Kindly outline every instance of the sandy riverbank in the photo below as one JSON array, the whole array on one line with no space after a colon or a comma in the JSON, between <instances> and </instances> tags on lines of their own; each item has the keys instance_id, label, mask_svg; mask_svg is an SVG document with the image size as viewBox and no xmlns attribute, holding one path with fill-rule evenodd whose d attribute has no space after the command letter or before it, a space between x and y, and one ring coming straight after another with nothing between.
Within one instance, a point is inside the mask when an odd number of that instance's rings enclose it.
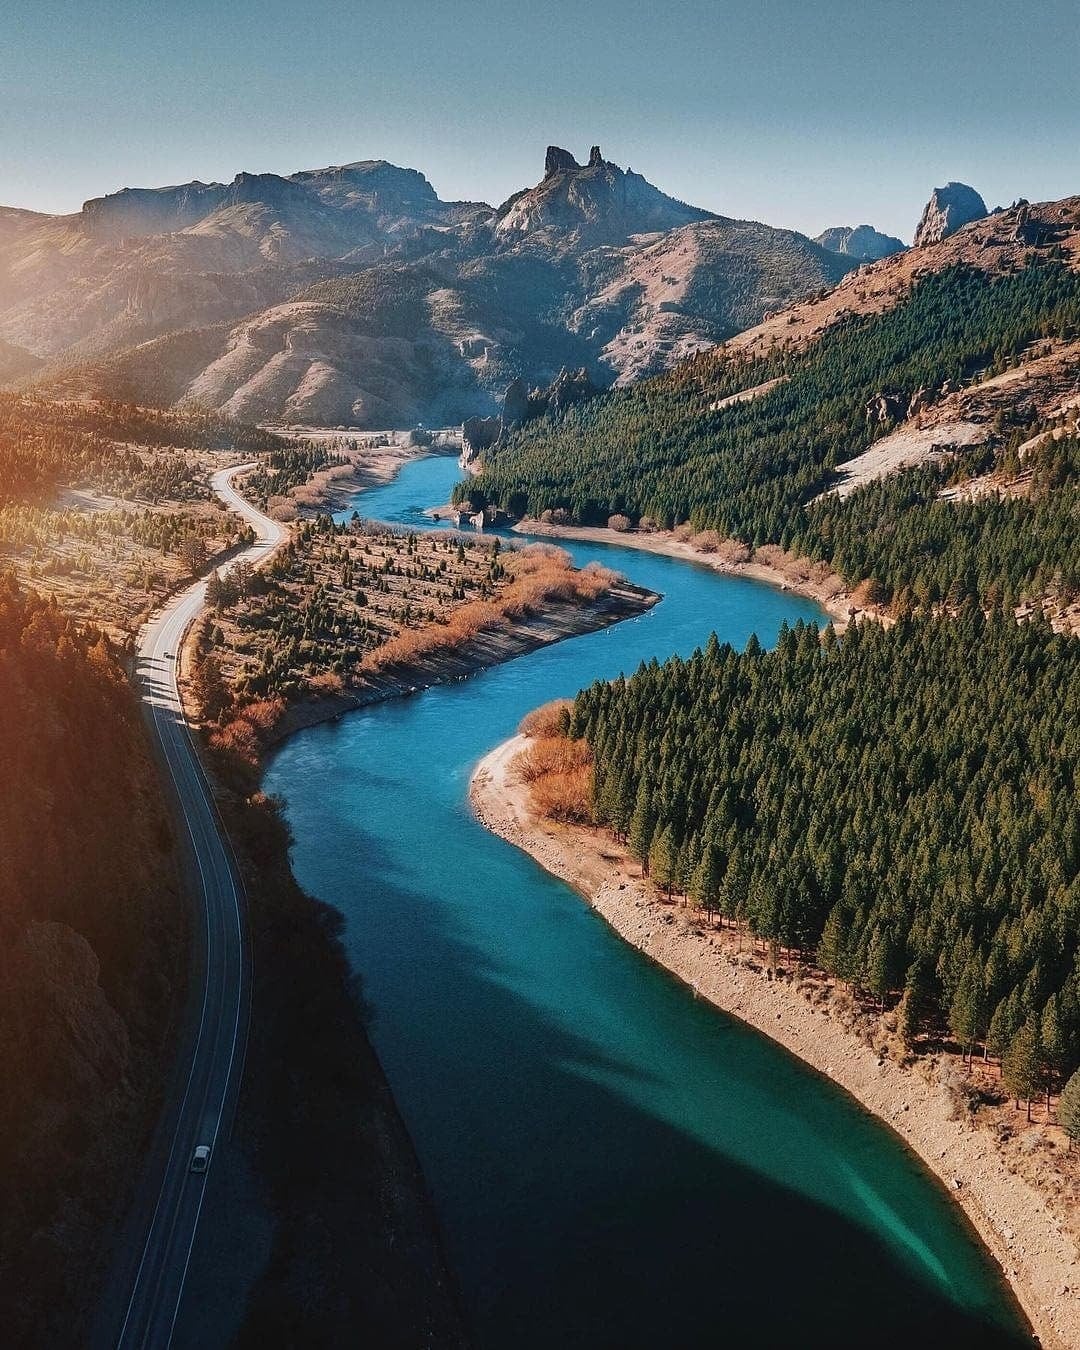
<instances>
[{"instance_id":1,"label":"sandy riverbank","mask_svg":"<svg viewBox=\"0 0 1080 1350\"><path fill-rule=\"evenodd\" d=\"M604 831L537 821L529 808L526 786L515 780L510 764L528 740L520 734L496 748L478 764L469 790L474 808L483 825L531 855L547 870L576 888L622 937L692 987L696 993L765 1034L832 1079L899 1134L954 1196L1000 1265L1045 1347L1060 1350L1080 1346L1080 1259L1075 1242L1040 1191L1010 1169L990 1133L953 1119L950 1095L935 1078L931 1060L917 1060L911 1069L881 1056L821 1008L815 1008L788 980L770 980L716 930L708 927L688 911L658 902L640 878L638 869Z\"/></svg>"},{"instance_id":2,"label":"sandy riverbank","mask_svg":"<svg viewBox=\"0 0 1080 1350\"><path fill-rule=\"evenodd\" d=\"M782 563L761 557L761 551L748 561L732 561L718 553L701 551L668 531L642 533L635 530L617 531L601 526L572 526L551 524L535 520L523 520L513 527L514 531L533 535L612 545L655 553L706 566L729 575L745 577L814 600L828 613L838 631L842 631L853 616L870 615L881 619L878 609L856 603L843 582L824 565L786 557L779 549L771 550Z\"/></svg>"}]
</instances>

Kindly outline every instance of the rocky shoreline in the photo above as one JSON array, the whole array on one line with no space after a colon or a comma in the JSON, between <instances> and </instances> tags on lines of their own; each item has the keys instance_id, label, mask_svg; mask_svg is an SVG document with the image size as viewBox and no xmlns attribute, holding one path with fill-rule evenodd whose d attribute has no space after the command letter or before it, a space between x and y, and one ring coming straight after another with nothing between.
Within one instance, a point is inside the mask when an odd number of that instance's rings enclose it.
<instances>
[{"instance_id":1,"label":"rocky shoreline","mask_svg":"<svg viewBox=\"0 0 1080 1350\"><path fill-rule=\"evenodd\" d=\"M477 817L486 827L532 856L540 865L575 888L621 936L719 1008L760 1031L828 1077L895 1131L949 1190L999 1264L1044 1347L1061 1350L1080 1345L1080 1259L1074 1242L1040 1191L1010 1169L989 1133L954 1119L949 1095L925 1060L908 1069L883 1056L806 998L787 980L769 980L762 968L738 954L720 932L653 897L638 870L601 830L538 821L529 808L526 787L515 780L510 764L528 742L521 734L495 748L476 766L469 793Z\"/></svg>"}]
</instances>

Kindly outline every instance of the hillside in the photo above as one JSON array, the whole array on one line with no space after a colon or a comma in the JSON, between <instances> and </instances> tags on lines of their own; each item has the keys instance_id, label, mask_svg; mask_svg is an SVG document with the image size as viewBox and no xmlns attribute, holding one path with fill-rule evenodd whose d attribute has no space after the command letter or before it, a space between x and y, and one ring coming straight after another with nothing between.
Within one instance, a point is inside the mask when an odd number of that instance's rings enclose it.
<instances>
[{"instance_id":1,"label":"hillside","mask_svg":"<svg viewBox=\"0 0 1080 1350\"><path fill-rule=\"evenodd\" d=\"M281 176L240 174L231 184L193 184L159 189L129 189L90 201L73 217L0 214L0 339L28 354L0 360L0 379L29 380L53 395L115 397L162 404L185 402L247 418L299 424L378 426L445 423L492 410L513 378L547 384L563 366L589 366L597 383L622 383L663 370L800 298L830 287L858 263L790 231L720 217L671 198L636 174L604 159L597 146L584 166L565 150L549 146L543 178L496 209L481 204L442 202L422 174L377 161Z\"/></svg>"},{"instance_id":2,"label":"hillside","mask_svg":"<svg viewBox=\"0 0 1080 1350\"><path fill-rule=\"evenodd\" d=\"M9 1345L84 1343L86 1307L101 1274L100 1264L130 1184L131 1158L143 1147L157 1107L178 987L182 984L185 933L171 829L132 693L109 642L92 631L81 631L56 605L20 588L10 573L0 573L0 750L6 781L19 787L0 795L0 1066L5 1086L0 1105L0 1304Z\"/></svg>"},{"instance_id":3,"label":"hillside","mask_svg":"<svg viewBox=\"0 0 1080 1350\"><path fill-rule=\"evenodd\" d=\"M1077 545L1077 355L1080 332L1080 200L1024 207L975 222L942 242L864 266L826 298L800 305L664 376L525 427L485 454L483 473L459 491L475 504L493 503L519 516L561 510L572 520L595 525L617 513L667 529L682 523L757 547L768 542L830 565L852 587L865 581L879 600L959 601L1001 586L1014 601L1036 597L1068 611L1080 585Z\"/></svg>"}]
</instances>

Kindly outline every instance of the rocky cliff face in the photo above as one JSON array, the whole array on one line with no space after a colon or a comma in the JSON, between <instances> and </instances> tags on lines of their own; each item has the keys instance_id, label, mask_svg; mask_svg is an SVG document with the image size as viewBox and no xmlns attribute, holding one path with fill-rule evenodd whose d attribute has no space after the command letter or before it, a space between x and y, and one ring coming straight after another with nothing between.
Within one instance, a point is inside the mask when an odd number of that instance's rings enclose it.
<instances>
[{"instance_id":1,"label":"rocky cliff face","mask_svg":"<svg viewBox=\"0 0 1080 1350\"><path fill-rule=\"evenodd\" d=\"M913 246L920 247L939 243L967 224L988 216L988 210L981 196L972 188L962 183L950 182L943 187L935 188L921 218L915 234Z\"/></svg>"},{"instance_id":2,"label":"rocky cliff face","mask_svg":"<svg viewBox=\"0 0 1080 1350\"><path fill-rule=\"evenodd\" d=\"M832 251L863 261L872 261L904 250L906 246L901 239L883 234L870 225L860 225L855 227L847 226L830 227L814 238L816 243Z\"/></svg>"},{"instance_id":3,"label":"rocky cliff face","mask_svg":"<svg viewBox=\"0 0 1080 1350\"><path fill-rule=\"evenodd\" d=\"M544 176L540 183L511 197L497 212L496 233L503 242L543 234L550 240L561 234L594 246L601 243L622 243L635 234L669 230L689 223L711 218L711 213L675 200L657 189L642 176L603 159L599 146L593 146L587 164L581 165L569 151L550 145L546 152Z\"/></svg>"}]
</instances>

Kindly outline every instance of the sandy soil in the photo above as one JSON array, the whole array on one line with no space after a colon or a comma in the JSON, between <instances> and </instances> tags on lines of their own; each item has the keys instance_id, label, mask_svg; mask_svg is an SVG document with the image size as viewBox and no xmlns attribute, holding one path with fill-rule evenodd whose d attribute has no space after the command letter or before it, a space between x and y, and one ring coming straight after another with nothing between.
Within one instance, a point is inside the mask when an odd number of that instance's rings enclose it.
<instances>
[{"instance_id":1,"label":"sandy soil","mask_svg":"<svg viewBox=\"0 0 1080 1350\"><path fill-rule=\"evenodd\" d=\"M746 562L732 562L718 553L706 553L677 538L670 532L640 533L636 531L618 532L602 526L565 526L527 520L513 527L516 532L639 549L710 567L722 573L746 577L815 600L830 615L837 630L842 631L850 620L864 614L880 617L877 611L856 605L840 579L825 567L805 560L790 560L788 570L758 555Z\"/></svg>"},{"instance_id":2,"label":"sandy soil","mask_svg":"<svg viewBox=\"0 0 1080 1350\"><path fill-rule=\"evenodd\" d=\"M529 810L526 787L516 780L510 766L527 741L520 734L496 748L478 764L471 785L472 803L482 824L533 856L546 869L575 887L620 935L692 987L696 993L765 1034L832 1079L894 1130L946 1185L1001 1266L1044 1346L1059 1350L1080 1346L1080 1263L1076 1244L1044 1197L1026 1180L1010 1170L989 1132L953 1119L950 1095L935 1078L932 1063L922 1059L907 1069L865 1044L821 1008L816 1008L786 979L771 980L747 957L738 954L730 940L683 909L658 902L640 878L638 869L602 831L537 821Z\"/></svg>"}]
</instances>

